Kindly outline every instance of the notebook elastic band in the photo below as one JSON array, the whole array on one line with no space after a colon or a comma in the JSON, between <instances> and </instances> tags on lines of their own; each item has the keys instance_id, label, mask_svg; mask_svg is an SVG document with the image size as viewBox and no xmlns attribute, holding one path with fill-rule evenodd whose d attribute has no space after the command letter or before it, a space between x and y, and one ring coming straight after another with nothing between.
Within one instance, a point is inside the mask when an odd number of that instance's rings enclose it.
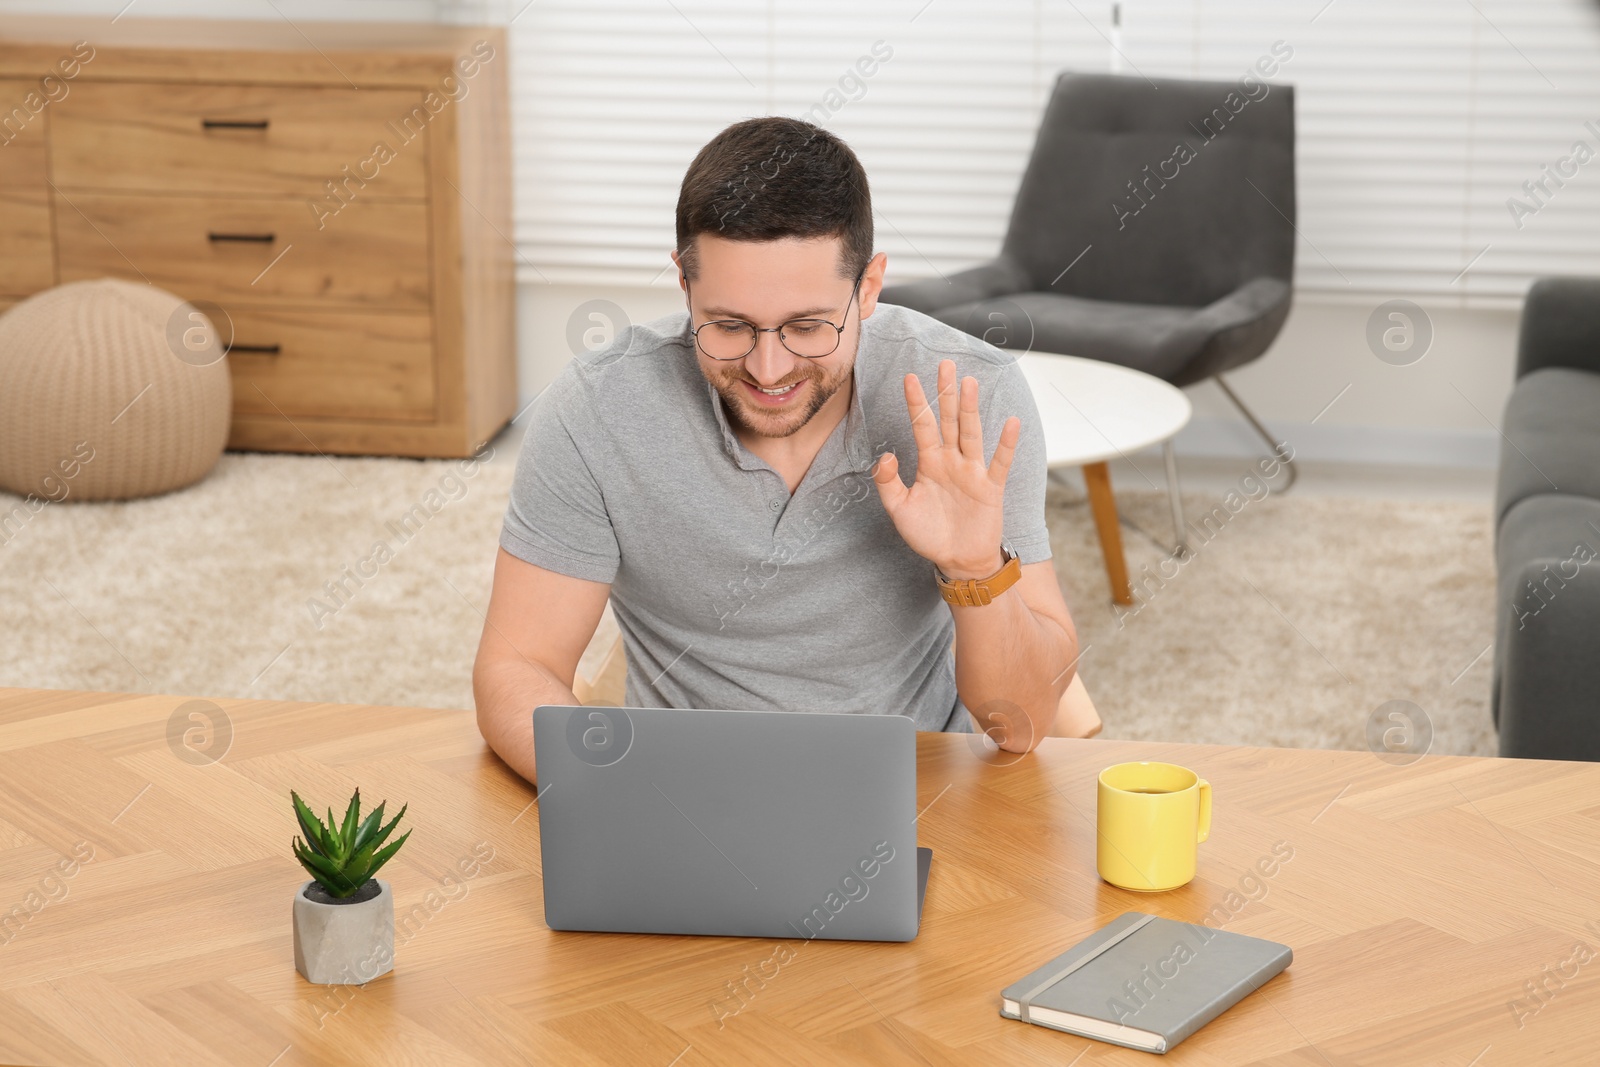
<instances>
[{"instance_id":1,"label":"notebook elastic band","mask_svg":"<svg viewBox=\"0 0 1600 1067\"><path fill-rule=\"evenodd\" d=\"M1024 1022L1031 1022L1030 1007L1033 999L1061 980L1098 957L1153 920L1156 916L1147 914L1134 923L1087 954L1049 976L1018 999L1020 1020Z\"/></svg>"}]
</instances>

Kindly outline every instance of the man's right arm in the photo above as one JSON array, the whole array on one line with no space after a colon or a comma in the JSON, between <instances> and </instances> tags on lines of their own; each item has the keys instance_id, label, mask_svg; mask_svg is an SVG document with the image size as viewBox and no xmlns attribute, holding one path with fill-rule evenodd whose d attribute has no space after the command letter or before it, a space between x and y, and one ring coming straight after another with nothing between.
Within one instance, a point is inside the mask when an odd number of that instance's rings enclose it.
<instances>
[{"instance_id":1,"label":"man's right arm","mask_svg":"<svg viewBox=\"0 0 1600 1067\"><path fill-rule=\"evenodd\" d=\"M531 711L540 704L577 705L572 686L578 662L596 630L610 592L610 584L574 578L527 563L501 548L497 554L491 597L473 672L473 685L479 730L492 749L513 769L530 782L536 782Z\"/></svg>"}]
</instances>

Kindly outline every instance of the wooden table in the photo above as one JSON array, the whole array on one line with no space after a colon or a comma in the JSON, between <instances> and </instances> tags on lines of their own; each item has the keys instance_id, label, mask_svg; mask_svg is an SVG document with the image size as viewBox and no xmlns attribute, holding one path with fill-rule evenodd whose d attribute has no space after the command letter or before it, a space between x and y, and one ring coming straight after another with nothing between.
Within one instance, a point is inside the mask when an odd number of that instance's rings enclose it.
<instances>
[{"instance_id":1,"label":"wooden table","mask_svg":"<svg viewBox=\"0 0 1600 1067\"><path fill-rule=\"evenodd\" d=\"M1169 498L1178 550L1186 548L1186 535L1171 439L1188 423L1192 410L1188 396L1168 382L1135 369L1087 358L1030 351L1019 359L1042 422L1047 467L1081 466L1114 604L1131 605L1133 600L1108 462L1159 443L1163 445Z\"/></svg>"},{"instance_id":2,"label":"wooden table","mask_svg":"<svg viewBox=\"0 0 1600 1067\"><path fill-rule=\"evenodd\" d=\"M485 749L470 712L0 689L0 906L0 941L0 1063L245 1065L559 1062L565 1064L1154 1064L1147 1055L999 1018L998 990L1125 910L1143 910L1280 940L1295 948L1293 966L1179 1047L1166 1062L1217 1066L1592 1064L1600 1051L1600 953L1579 964L1573 944L1600 945L1600 765L1433 756L1402 767L1366 753L1054 739L1009 766L983 762L962 737L919 734L920 839L936 851L921 934L907 945L772 941L552 933L543 924L534 793ZM335 805L358 784L369 802L408 802L413 837L385 873L397 895L396 971L363 987L313 987L293 970L290 933L291 894L303 878L287 847L295 830L287 790ZM1198 769L1215 787L1215 824L1194 883L1164 895L1129 894L1094 875L1094 775L1106 764L1136 758L1166 758ZM494 856L470 879L444 877L489 848ZM1255 865L1275 849L1293 856L1262 878ZM740 1000L729 986L759 972Z\"/></svg>"}]
</instances>

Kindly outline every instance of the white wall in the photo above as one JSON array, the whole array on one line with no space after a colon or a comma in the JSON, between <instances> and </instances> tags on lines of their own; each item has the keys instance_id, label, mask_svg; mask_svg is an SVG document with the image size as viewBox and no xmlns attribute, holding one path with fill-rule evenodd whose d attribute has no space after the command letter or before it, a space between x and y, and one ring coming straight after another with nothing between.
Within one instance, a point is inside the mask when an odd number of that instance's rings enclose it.
<instances>
[{"instance_id":1,"label":"white wall","mask_svg":"<svg viewBox=\"0 0 1600 1067\"><path fill-rule=\"evenodd\" d=\"M1513 376L1517 312L1423 307L1435 333L1428 352L1416 362L1402 367L1379 360L1368 346L1365 333L1374 305L1299 300L1275 344L1260 360L1229 375L1230 384L1267 424L1305 459L1433 466L1492 467L1497 462L1499 435L1486 419L1498 425ZM519 291L519 388L523 404L532 399L572 357L569 330L601 327L589 314L606 310L589 302L607 300L635 322L682 310L682 294L669 279L653 287L525 284ZM1254 455L1263 448L1220 391L1208 381L1187 390L1195 406L1195 420L1176 442L1185 455Z\"/></svg>"},{"instance_id":2,"label":"white wall","mask_svg":"<svg viewBox=\"0 0 1600 1067\"><path fill-rule=\"evenodd\" d=\"M633 286L522 284L518 290L518 356L519 410L548 385L579 349L574 349L570 334L604 327L591 314L592 302L607 301L619 309L628 322L644 322L685 308L683 295L674 282L651 287ZM627 323L612 323L613 331ZM609 340L609 334L593 338L597 340Z\"/></svg>"},{"instance_id":3,"label":"white wall","mask_svg":"<svg viewBox=\"0 0 1600 1067\"><path fill-rule=\"evenodd\" d=\"M1367 325L1376 303L1334 303L1299 298L1276 342L1259 360L1228 375L1228 381L1264 422L1307 459L1439 466L1490 467L1497 465L1500 437L1497 429L1513 380L1519 311L1434 308L1419 300L1435 333L1429 350L1418 361L1401 367L1380 360L1367 345ZM1195 406L1195 420L1178 440L1178 447L1189 454L1244 454L1261 447L1221 391L1209 381L1188 389Z\"/></svg>"}]
</instances>

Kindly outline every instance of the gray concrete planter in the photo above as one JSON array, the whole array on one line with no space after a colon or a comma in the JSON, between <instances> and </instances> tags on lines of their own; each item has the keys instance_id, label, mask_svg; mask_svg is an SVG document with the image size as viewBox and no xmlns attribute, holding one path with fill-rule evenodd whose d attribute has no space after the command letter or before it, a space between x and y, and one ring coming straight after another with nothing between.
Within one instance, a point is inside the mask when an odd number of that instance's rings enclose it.
<instances>
[{"instance_id":1,"label":"gray concrete planter","mask_svg":"<svg viewBox=\"0 0 1600 1067\"><path fill-rule=\"evenodd\" d=\"M324 893L314 880L308 880L297 889L293 903L293 934L296 971L315 984L363 984L393 970L394 908L389 883L375 879L379 892L365 900L359 892L354 903L324 903L307 895L307 890L317 885L316 894Z\"/></svg>"}]
</instances>

